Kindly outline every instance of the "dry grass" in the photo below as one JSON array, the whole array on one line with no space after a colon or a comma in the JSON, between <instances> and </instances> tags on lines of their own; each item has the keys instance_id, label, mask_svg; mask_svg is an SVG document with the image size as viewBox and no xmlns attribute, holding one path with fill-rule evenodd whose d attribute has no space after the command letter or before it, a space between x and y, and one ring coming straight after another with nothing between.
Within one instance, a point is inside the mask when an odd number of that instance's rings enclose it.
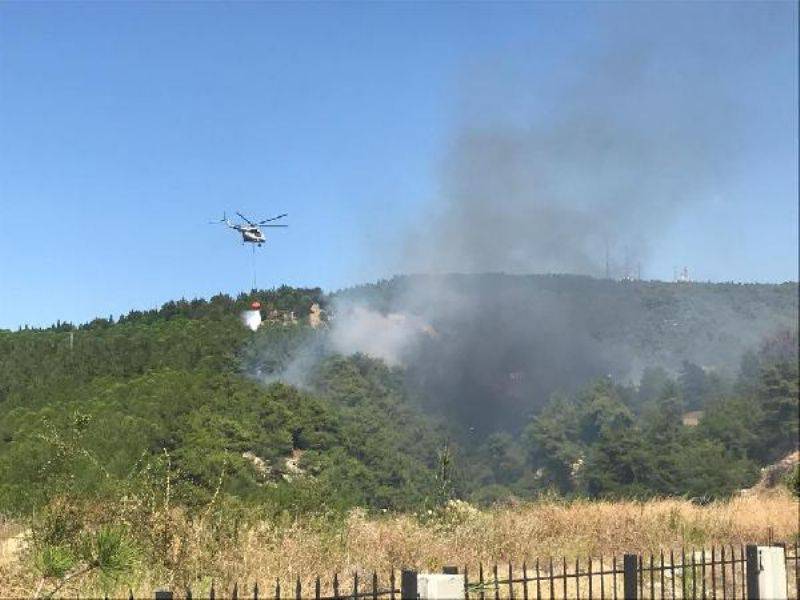
<instances>
[{"instance_id":1,"label":"dry grass","mask_svg":"<svg viewBox=\"0 0 800 600\"><path fill-rule=\"evenodd\" d=\"M798 536L798 500L786 492L777 490L700 507L684 500L668 499L637 502L577 501L540 501L482 511L456 501L439 515L369 515L356 509L342 522L335 523L323 518L300 519L280 525L261 521L241 529L235 537L222 542L209 526L190 525L175 514L175 535L169 552L172 568L144 569L132 582L120 582L120 591L130 586L142 597L150 597L153 587L168 585L178 588L189 583L195 591L207 590L212 575L222 587L237 582L259 582L269 588L278 577L287 584L300 575L308 586L316 574L367 572L388 573L392 567L408 566L432 570L447 564L476 566L480 562L530 561L538 557L609 557L627 552L651 552L671 548L764 542L770 527L776 540L795 541ZM36 575L19 553L17 561L0 566L0 589L4 595L29 596L36 587ZM88 581L64 589L64 596L75 597L76 588L86 595Z\"/></svg>"}]
</instances>

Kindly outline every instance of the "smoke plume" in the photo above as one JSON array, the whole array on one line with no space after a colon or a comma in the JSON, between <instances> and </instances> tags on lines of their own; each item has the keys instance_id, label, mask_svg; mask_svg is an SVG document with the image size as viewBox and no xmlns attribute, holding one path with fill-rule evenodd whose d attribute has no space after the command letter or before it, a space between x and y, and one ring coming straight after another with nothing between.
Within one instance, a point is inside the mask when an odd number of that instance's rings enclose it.
<instances>
[{"instance_id":1,"label":"smoke plume","mask_svg":"<svg viewBox=\"0 0 800 600\"><path fill-rule=\"evenodd\" d=\"M335 303L335 316L330 336L330 346L333 351L345 355L361 353L384 360L389 366L404 366L408 357L415 351L422 335L435 335L429 325L421 318L404 312L391 312L383 314L361 303L341 301Z\"/></svg>"},{"instance_id":2,"label":"smoke plume","mask_svg":"<svg viewBox=\"0 0 800 600\"><path fill-rule=\"evenodd\" d=\"M490 64L468 69L451 138L445 149L434 199L426 209L426 222L408 233L396 254L392 271L427 274L397 278L369 288L347 290L336 296L330 329L311 352L304 350L285 373L308 371L310 356L362 352L405 367L408 378L435 411L447 413L476 432L518 428L556 390L572 390L601 375L628 378L650 363L673 368L684 358L699 360L710 355L645 355L631 331L643 331L653 338L692 339L691 322L671 292L659 291L659 308L642 307L643 298L602 280L583 277L507 277L492 274L562 273L617 278L646 274L652 243L668 233L676 218L712 197L725 197L732 174L742 169L743 121L747 121L738 88L719 73L721 65L744 59L754 73L764 65L762 44L781 17L771 13L758 22L759 36L753 35L755 7L718 7L728 33L718 39L701 38L692 29L693 7L685 6L682 23L669 23L673 37L651 34L663 25L658 17L637 20L637 35L626 34L620 26L639 8L624 4L625 15L605 34L605 43L577 49L543 78ZM740 348L741 333L729 323L712 335L715 351ZM644 322L659 311L658 322ZM484 275L469 278L455 273Z\"/></svg>"},{"instance_id":3,"label":"smoke plume","mask_svg":"<svg viewBox=\"0 0 800 600\"><path fill-rule=\"evenodd\" d=\"M648 48L623 44L601 58L590 58L574 66L574 79L554 82L558 89L542 93L539 109L527 119L503 119L501 99L526 86L526 79L498 86L498 99L485 101L458 124L442 165L438 198L431 207L432 225L410 234L404 253L404 270L415 272L477 272L605 274L607 250L610 255L613 276L632 275L637 265L647 261L651 241L667 233L675 217L683 210L720 192L723 173L736 168L737 107L733 98L715 87L702 71L684 73L679 83L664 74L664 60Z\"/></svg>"},{"instance_id":4,"label":"smoke plume","mask_svg":"<svg viewBox=\"0 0 800 600\"><path fill-rule=\"evenodd\" d=\"M310 387L311 376L321 361L334 354L348 356L361 353L380 360L393 367L406 367L413 362L420 349L420 344L424 338L435 338L437 334L421 316L405 312L384 312L372 306L366 298L347 295L343 297L334 297L327 311L330 318L325 327L314 330L298 340L292 338L291 347L285 349L279 344L272 343L266 338L277 335L273 330L266 330L262 343L251 348L251 356L245 357L246 369L266 384L278 381L304 388Z\"/></svg>"}]
</instances>

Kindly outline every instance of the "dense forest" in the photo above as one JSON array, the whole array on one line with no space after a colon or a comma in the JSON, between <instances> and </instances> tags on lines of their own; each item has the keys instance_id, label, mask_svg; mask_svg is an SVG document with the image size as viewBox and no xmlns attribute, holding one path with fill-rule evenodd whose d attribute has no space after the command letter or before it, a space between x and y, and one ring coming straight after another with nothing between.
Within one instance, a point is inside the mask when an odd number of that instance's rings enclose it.
<instances>
[{"instance_id":1,"label":"dense forest","mask_svg":"<svg viewBox=\"0 0 800 600\"><path fill-rule=\"evenodd\" d=\"M345 510L351 507L410 511L431 508L455 497L483 503L548 494L595 497L641 497L675 495L704 499L728 495L757 481L760 469L798 447L797 285L674 284L606 281L569 277L457 276L456 281L403 278L327 295L316 289L281 288L201 300L169 302L160 308L77 325L59 322L48 328L0 332L0 514L25 515L66 497L115 503L148 486L168 486L172 500L191 511L215 500L258 507L272 514ZM415 313L432 332L415 341L401 362L388 362L362 352L345 352L329 340L350 324L337 313L355 300L381 313ZM261 303L266 322L254 333L243 326L238 315L256 299ZM280 377L302 355L303 381ZM325 318L313 328L308 315L314 304L323 307ZM473 305L453 300L472 297Z\"/></svg>"}]
</instances>

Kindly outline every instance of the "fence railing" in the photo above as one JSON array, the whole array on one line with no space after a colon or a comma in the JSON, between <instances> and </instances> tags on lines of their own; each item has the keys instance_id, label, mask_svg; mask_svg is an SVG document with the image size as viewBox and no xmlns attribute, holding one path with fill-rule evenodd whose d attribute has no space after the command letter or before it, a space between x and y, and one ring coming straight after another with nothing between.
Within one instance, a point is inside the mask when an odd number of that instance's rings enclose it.
<instances>
[{"instance_id":1,"label":"fence railing","mask_svg":"<svg viewBox=\"0 0 800 600\"><path fill-rule=\"evenodd\" d=\"M558 561L549 558L543 561L538 559L529 566L526 561L517 567L510 563L499 572L498 566L494 565L488 574L481 563L477 570L477 578L473 579L476 575L465 567L464 572L464 599L476 598L482 600L489 598L516 598L541 600L546 599L581 597L581 587L593 597L596 589L598 598L616 599L622 596L622 585L624 570L615 557L608 561L589 559L581 569L580 559L575 561L574 566L565 559Z\"/></svg>"},{"instance_id":2,"label":"fence railing","mask_svg":"<svg viewBox=\"0 0 800 600\"><path fill-rule=\"evenodd\" d=\"M568 560L549 558L523 562L462 567L463 594L454 600L601 600L761 600L757 594L758 560L755 546L736 546L726 545L700 549L684 549L654 554L626 554L622 556ZM328 580L316 576L312 586L297 578L289 582L279 580L263 589L257 583L241 587L236 583L226 588L212 582L210 590L200 597L187 588L181 592L159 591L155 593L155 600L206 598L210 600L357 600L362 599L417 600L417 572L408 570L392 571L381 577L376 571L368 575L356 573L344 578L337 574ZM787 599L800 600L800 541L772 544L784 547ZM458 567L446 567L445 572L458 574ZM127 600L135 600L131 592Z\"/></svg>"},{"instance_id":3,"label":"fence railing","mask_svg":"<svg viewBox=\"0 0 800 600\"><path fill-rule=\"evenodd\" d=\"M212 582L208 595L204 597L210 600L221 600L225 599L236 600L339 600L380 599L399 600L402 590L397 584L395 571L393 568L382 582L377 572L373 572L370 577L362 577L357 572L344 582L337 573L329 581L317 576L314 580L313 587L309 586L304 587L302 581L299 577L287 585L282 585L280 578L268 589L261 589L257 582L250 586L240 588L237 582L231 587L221 587ZM155 600L172 600L177 597L170 591L155 592ZM201 597L194 596L191 589L187 588L182 596L189 600ZM132 592L128 600L134 600Z\"/></svg>"},{"instance_id":4,"label":"fence railing","mask_svg":"<svg viewBox=\"0 0 800 600\"><path fill-rule=\"evenodd\" d=\"M794 544L790 546L784 545L786 552L787 589L789 598L800 599L800 540L795 540Z\"/></svg>"},{"instance_id":5,"label":"fence railing","mask_svg":"<svg viewBox=\"0 0 800 600\"><path fill-rule=\"evenodd\" d=\"M498 600L503 599L542 600L584 599L595 600L641 599L646 600L702 599L717 600L748 600L748 589L754 589L754 583L748 580L759 572L753 566L754 557L748 557L748 550L756 546L721 546L708 549L692 549L643 555L627 554L620 558L575 560L537 560L532 564L492 566L490 570L479 564L477 572L464 568L464 600ZM800 548L796 542L792 545L780 544L784 547L788 598L797 599L800 588Z\"/></svg>"},{"instance_id":6,"label":"fence railing","mask_svg":"<svg viewBox=\"0 0 800 600\"><path fill-rule=\"evenodd\" d=\"M712 547L710 553L705 550L693 551L688 557L684 550L678 558L672 551L666 561L662 552L655 561L653 554L649 555L649 560L642 556L638 557L638 598L703 598L740 599L746 600L747 584L747 561L744 547L722 546L718 548Z\"/></svg>"},{"instance_id":7,"label":"fence railing","mask_svg":"<svg viewBox=\"0 0 800 600\"><path fill-rule=\"evenodd\" d=\"M609 600L625 599L660 600L689 599L718 600L749 600L748 591L755 588L752 578L759 571L752 566L756 559L747 553L756 546L720 546L709 549L692 549L644 555L627 554L620 558L575 560L537 560L532 564L492 566L490 570L479 564L477 573L464 568L464 600L516 600L562 600L566 599ZM800 548L796 542L792 545L780 544L784 547L788 597L797 599L800 588Z\"/></svg>"}]
</instances>

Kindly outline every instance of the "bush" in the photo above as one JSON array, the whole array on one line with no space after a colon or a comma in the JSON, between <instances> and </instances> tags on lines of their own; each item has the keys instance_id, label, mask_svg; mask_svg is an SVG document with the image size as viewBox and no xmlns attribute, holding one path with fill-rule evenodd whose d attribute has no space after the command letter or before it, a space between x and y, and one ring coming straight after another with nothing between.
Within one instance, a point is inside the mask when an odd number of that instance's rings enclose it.
<instances>
[{"instance_id":1,"label":"bush","mask_svg":"<svg viewBox=\"0 0 800 600\"><path fill-rule=\"evenodd\" d=\"M796 464L794 468L787 473L784 478L784 483L786 486L795 496L800 497L800 464Z\"/></svg>"}]
</instances>

